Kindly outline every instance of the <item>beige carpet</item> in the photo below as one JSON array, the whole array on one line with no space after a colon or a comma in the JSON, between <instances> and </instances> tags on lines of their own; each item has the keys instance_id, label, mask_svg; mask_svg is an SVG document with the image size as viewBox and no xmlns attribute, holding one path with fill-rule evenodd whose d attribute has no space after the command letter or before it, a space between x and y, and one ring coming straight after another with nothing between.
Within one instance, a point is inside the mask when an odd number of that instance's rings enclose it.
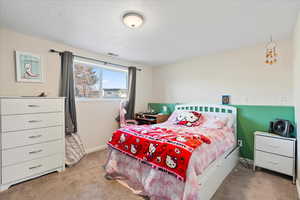
<instances>
[{"instance_id":1,"label":"beige carpet","mask_svg":"<svg viewBox=\"0 0 300 200\"><path fill-rule=\"evenodd\" d=\"M103 176L105 172L102 167L106 157L106 151L92 153L84 158L81 163L70 169L62 173L54 173L29 181L16 185L4 192L0 193L0 200L141 200L142 198L135 195L126 188L115 181L108 181ZM262 170L255 173L239 165L227 178L214 196L212 200L297 200L296 186L291 183L291 178Z\"/></svg>"}]
</instances>

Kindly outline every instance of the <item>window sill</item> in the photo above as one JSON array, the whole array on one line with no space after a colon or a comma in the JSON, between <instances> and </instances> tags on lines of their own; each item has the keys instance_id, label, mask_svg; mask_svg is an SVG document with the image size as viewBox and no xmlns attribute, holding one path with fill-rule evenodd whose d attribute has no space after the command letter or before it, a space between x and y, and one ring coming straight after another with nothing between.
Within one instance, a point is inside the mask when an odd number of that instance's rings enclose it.
<instances>
[{"instance_id":1,"label":"window sill","mask_svg":"<svg viewBox=\"0 0 300 200\"><path fill-rule=\"evenodd\" d=\"M98 102L105 101L118 101L127 100L124 98L75 98L75 101L78 102L96 102L100 101Z\"/></svg>"}]
</instances>

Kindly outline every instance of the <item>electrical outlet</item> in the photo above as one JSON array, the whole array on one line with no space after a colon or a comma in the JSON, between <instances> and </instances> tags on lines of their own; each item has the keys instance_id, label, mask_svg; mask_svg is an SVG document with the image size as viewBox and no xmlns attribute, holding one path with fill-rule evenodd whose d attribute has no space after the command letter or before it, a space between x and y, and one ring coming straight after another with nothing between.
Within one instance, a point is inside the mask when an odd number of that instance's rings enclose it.
<instances>
[{"instance_id":1,"label":"electrical outlet","mask_svg":"<svg viewBox=\"0 0 300 200\"><path fill-rule=\"evenodd\" d=\"M288 97L286 96L281 96L280 98L280 102L282 105L286 105L288 101Z\"/></svg>"},{"instance_id":2,"label":"electrical outlet","mask_svg":"<svg viewBox=\"0 0 300 200\"><path fill-rule=\"evenodd\" d=\"M238 146L241 147L243 146L243 142L240 138L238 141Z\"/></svg>"}]
</instances>

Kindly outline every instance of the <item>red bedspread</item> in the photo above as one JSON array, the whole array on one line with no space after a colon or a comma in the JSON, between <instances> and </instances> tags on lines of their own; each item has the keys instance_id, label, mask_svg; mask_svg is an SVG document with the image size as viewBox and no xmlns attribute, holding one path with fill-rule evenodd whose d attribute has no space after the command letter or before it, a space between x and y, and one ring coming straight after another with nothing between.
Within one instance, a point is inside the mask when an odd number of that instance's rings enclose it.
<instances>
[{"instance_id":1,"label":"red bedspread","mask_svg":"<svg viewBox=\"0 0 300 200\"><path fill-rule=\"evenodd\" d=\"M174 175L182 181L186 181L186 172L188 168L188 164L193 151L199 146L204 143L210 144L211 142L209 138L200 134L184 133L157 127L152 129L151 126L129 126L115 131L111 139L108 143L109 146L120 151L156 168Z\"/></svg>"}]
</instances>

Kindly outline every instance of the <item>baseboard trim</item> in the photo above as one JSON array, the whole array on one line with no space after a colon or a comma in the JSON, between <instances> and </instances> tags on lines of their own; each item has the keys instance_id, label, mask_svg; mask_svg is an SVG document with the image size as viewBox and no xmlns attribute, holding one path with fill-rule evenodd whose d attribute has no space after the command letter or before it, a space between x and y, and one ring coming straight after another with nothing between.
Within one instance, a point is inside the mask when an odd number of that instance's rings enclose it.
<instances>
[{"instance_id":1,"label":"baseboard trim","mask_svg":"<svg viewBox=\"0 0 300 200\"><path fill-rule=\"evenodd\" d=\"M254 161L250 159L242 157L239 158L241 162L245 161L252 165L253 165Z\"/></svg>"},{"instance_id":2,"label":"baseboard trim","mask_svg":"<svg viewBox=\"0 0 300 200\"><path fill-rule=\"evenodd\" d=\"M105 150L107 147L107 145L99 145L101 146L97 146L92 148L87 149L86 152L88 154L98 151Z\"/></svg>"},{"instance_id":3,"label":"baseboard trim","mask_svg":"<svg viewBox=\"0 0 300 200\"><path fill-rule=\"evenodd\" d=\"M296 182L296 186L298 194L298 199L300 199L300 184L297 178Z\"/></svg>"}]
</instances>

